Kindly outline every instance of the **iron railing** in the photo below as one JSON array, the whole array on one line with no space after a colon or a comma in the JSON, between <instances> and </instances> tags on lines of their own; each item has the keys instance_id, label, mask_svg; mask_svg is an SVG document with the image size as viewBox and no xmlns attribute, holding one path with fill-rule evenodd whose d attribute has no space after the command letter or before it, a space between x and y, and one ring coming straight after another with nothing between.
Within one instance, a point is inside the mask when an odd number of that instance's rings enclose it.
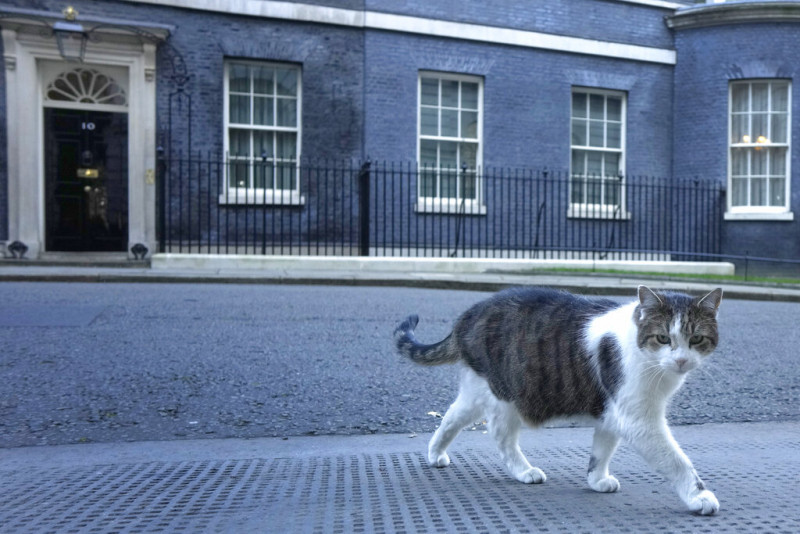
<instances>
[{"instance_id":1,"label":"iron railing","mask_svg":"<svg viewBox=\"0 0 800 534\"><path fill-rule=\"evenodd\" d=\"M246 162L201 157L164 159L159 167L159 248L165 252L232 254L528 258L661 259L684 260L718 259L724 204L724 187L722 183L699 180L676 180L634 176L618 177L571 177L568 173L539 170L494 168L477 171L421 168L414 164L304 161L298 164L263 160Z\"/></svg>"}]
</instances>

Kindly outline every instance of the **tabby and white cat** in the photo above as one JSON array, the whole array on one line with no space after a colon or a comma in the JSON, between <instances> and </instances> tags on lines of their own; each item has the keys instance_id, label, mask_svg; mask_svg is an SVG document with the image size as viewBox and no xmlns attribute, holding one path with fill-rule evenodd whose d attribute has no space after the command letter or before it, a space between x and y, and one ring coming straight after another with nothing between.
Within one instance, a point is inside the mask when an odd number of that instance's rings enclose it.
<instances>
[{"instance_id":1,"label":"tabby and white cat","mask_svg":"<svg viewBox=\"0 0 800 534\"><path fill-rule=\"evenodd\" d=\"M696 299L682 293L657 292L640 285L638 299L624 306L608 299L590 299L551 289L523 288L506 290L470 308L459 318L451 334L442 341L430 345L420 343L413 334L419 317L411 315L394 332L398 352L423 365L461 362L465 363L458 396L429 443L428 460L432 466L443 467L451 463L446 450L461 429L484 416L510 474L523 483L543 483L546 475L527 461L517 442L522 421L535 426L557 417L586 416L593 418L595 428L588 472L588 485L597 492L616 492L621 485L609 472L609 463L621 437L631 444L653 468L669 480L690 510L705 515L717 513L719 505L671 434L666 421L666 406L689 372L716 348L718 341L717 312L723 294L720 288Z\"/></svg>"}]
</instances>

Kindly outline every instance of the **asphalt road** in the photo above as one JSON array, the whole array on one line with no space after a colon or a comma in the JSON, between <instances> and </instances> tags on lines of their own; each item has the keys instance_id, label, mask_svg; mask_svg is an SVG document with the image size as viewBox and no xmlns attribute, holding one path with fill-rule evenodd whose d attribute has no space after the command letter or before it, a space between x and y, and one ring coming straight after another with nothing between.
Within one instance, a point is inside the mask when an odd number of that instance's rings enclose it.
<instances>
[{"instance_id":1,"label":"asphalt road","mask_svg":"<svg viewBox=\"0 0 800 534\"><path fill-rule=\"evenodd\" d=\"M419 338L432 342L446 335L456 315L487 294L482 292L397 288L183 284L4 283L0 284L0 447L70 443L327 434L411 433L432 431L456 394L457 373L454 367L422 368L400 359L391 348L392 330L409 313L420 314ZM799 304L725 300L721 308L721 346L704 367L693 373L672 404L669 417L674 424L753 421L800 420Z\"/></svg>"}]
</instances>

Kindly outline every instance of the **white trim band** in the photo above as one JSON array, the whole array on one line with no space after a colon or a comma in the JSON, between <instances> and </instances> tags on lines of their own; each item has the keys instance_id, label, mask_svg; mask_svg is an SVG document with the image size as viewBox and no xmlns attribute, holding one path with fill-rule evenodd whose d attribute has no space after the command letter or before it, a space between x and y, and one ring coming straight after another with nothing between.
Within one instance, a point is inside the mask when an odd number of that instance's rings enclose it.
<instances>
[{"instance_id":1,"label":"white trim band","mask_svg":"<svg viewBox=\"0 0 800 534\"><path fill-rule=\"evenodd\" d=\"M327 24L368 29L392 31L531 48L538 48L564 52L672 65L676 64L676 54L674 50L551 34L547 33L449 21L371 11L362 11L288 2L256 0L137 0L141 3L258 17ZM637 0L625 0L640 4L666 8L681 7L668 2Z\"/></svg>"}]
</instances>

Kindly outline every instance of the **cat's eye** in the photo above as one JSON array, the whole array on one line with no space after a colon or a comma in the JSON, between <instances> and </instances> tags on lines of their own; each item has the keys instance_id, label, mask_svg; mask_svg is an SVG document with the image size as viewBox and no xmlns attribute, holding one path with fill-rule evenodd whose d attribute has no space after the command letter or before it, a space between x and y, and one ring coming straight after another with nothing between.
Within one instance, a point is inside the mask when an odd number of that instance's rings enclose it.
<instances>
[{"instance_id":1,"label":"cat's eye","mask_svg":"<svg viewBox=\"0 0 800 534\"><path fill-rule=\"evenodd\" d=\"M663 345L671 344L670 343L670 337L666 335L662 334L657 334L656 337L657 342Z\"/></svg>"},{"instance_id":2,"label":"cat's eye","mask_svg":"<svg viewBox=\"0 0 800 534\"><path fill-rule=\"evenodd\" d=\"M691 345L695 345L701 343L703 340L704 338L705 337L699 334L695 334L690 337L689 342Z\"/></svg>"}]
</instances>

